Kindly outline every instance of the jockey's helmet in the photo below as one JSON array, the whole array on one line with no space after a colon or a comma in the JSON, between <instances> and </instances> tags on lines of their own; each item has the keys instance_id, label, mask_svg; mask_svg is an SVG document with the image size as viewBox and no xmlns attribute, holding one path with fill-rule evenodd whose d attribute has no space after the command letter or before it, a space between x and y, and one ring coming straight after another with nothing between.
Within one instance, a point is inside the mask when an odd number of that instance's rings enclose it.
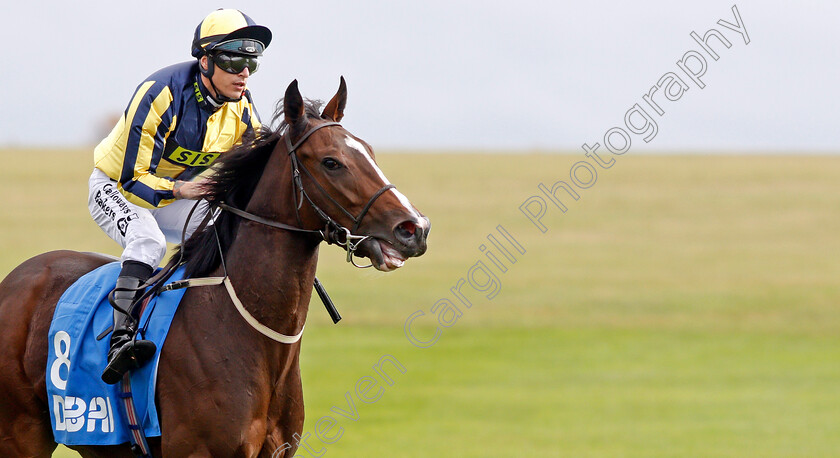
<instances>
[{"instance_id":1,"label":"jockey's helmet","mask_svg":"<svg viewBox=\"0 0 840 458\"><path fill-rule=\"evenodd\" d=\"M236 9L218 9L206 16L196 28L191 51L193 57L198 58L203 56L221 52L251 56L261 56L263 51L270 44L272 37L271 31L266 27L258 25L247 15Z\"/></svg>"}]
</instances>

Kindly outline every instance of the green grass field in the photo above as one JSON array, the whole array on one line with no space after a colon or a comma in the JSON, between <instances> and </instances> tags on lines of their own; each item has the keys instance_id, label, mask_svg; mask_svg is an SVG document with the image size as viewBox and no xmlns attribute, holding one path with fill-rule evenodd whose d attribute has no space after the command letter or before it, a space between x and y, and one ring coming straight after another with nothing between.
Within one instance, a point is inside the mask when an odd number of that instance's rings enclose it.
<instances>
[{"instance_id":1,"label":"green grass field","mask_svg":"<svg viewBox=\"0 0 840 458\"><path fill-rule=\"evenodd\" d=\"M485 457L490 456L840 456L840 178L840 156L622 156L573 202L565 214L549 204L542 233L518 209L526 199L558 180L569 181L569 169L583 155L380 154L379 161L389 178L433 221L429 252L391 275L351 268L334 247L323 247L319 274L345 318L338 326L332 325L320 304L313 301L302 352L309 448L301 456ZM91 222L86 209L86 184L91 164L90 151L2 151L1 194L6 197L0 220L0 275L39 252L63 248L119 254L119 249ZM427 349L414 347L403 332L406 319L418 309L427 314L414 322L413 333L427 339L435 333L430 309L440 299L456 300L451 290L479 259L491 265L479 248L500 224L527 249L504 274L492 268L502 288L492 300L468 285L461 289L473 305ZM379 399L362 403L355 388L367 376L379 381ZM385 354L395 357L406 372L384 365L393 384L386 384L374 367ZM330 417L336 420L327 444L315 437L316 421ZM61 448L55 456L74 456Z\"/></svg>"}]
</instances>

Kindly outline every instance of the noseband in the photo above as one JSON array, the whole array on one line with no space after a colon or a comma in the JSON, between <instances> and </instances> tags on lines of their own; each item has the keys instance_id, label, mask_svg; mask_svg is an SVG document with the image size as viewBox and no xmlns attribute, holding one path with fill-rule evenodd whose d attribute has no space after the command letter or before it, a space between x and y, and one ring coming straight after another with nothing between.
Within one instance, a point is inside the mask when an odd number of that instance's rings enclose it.
<instances>
[{"instance_id":1,"label":"noseband","mask_svg":"<svg viewBox=\"0 0 840 458\"><path fill-rule=\"evenodd\" d=\"M284 136L293 171L293 182L300 196L294 195L296 216L299 224L302 225L299 211L305 198L325 224L324 230L308 230L268 219L231 206L223 202L218 203L219 208L249 220L279 229L318 236L329 244L336 244L343 247L347 252L347 261L360 268L370 267L373 265L361 266L355 263L353 257L360 244L371 237L352 234L359 228L364 217L377 199L388 190L396 187L391 184L385 185L370 198L358 216L353 216L328 193L299 161L296 151L315 131L325 127L341 125L335 122L327 122L311 128L292 146L288 133ZM178 261L170 264L149 281L146 285L154 285L145 292L140 301L157 292L189 287L224 284L233 303L245 320L260 333L278 342L289 344L297 342L302 335L305 325L296 335L283 335L263 325L250 314L238 298L227 274L222 247L217 234L216 241L221 257L221 265L224 272L224 277L196 278L181 280L164 285L165 281L173 274L183 259L183 249ZM301 168L326 197L355 223L352 231L341 225L323 211L309 196L303 186L300 173ZM320 282L316 277L314 286L335 324L342 318ZM200 225L198 231L210 223L214 212L210 211ZM182 232L182 247L186 238L186 224ZM198 206L197 202L188 216L187 221L191 221L192 213Z\"/></svg>"},{"instance_id":2,"label":"noseband","mask_svg":"<svg viewBox=\"0 0 840 458\"><path fill-rule=\"evenodd\" d=\"M269 226L289 231L316 235L329 244L335 244L344 248L347 253L347 261L359 268L369 268L372 264L362 266L357 264L353 257L360 244L371 237L366 235L355 235L361 224L364 217L379 197L396 186L388 183L372 195L359 214L355 216L346 209L329 194L303 165L297 156L296 150L316 131L323 128L333 126L341 126L336 122L327 122L313 127L302 135L296 143L292 144L289 131L283 136L292 167L293 179L297 192L294 196L296 217L298 224L302 225L299 212L305 199L325 224L325 228L321 230L308 230L264 218L231 206L223 202L218 203L220 208L235 214L243 218ZM311 198L303 186L300 169L306 174L324 196L343 213L353 221L353 226L350 230L336 221L320 208Z\"/></svg>"}]
</instances>

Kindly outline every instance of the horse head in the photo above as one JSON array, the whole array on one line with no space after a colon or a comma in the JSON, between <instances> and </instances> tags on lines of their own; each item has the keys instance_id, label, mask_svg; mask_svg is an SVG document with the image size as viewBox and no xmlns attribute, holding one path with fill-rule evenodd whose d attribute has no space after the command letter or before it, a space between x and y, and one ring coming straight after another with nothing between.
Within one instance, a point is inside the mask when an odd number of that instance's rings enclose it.
<instances>
[{"instance_id":1,"label":"horse head","mask_svg":"<svg viewBox=\"0 0 840 458\"><path fill-rule=\"evenodd\" d=\"M299 164L299 199L297 203L300 209L299 216L304 227L322 227L332 219L345 233L345 243L351 244L357 255L369 258L373 266L380 271L391 271L402 266L408 258L422 255L426 250L431 223L386 177L376 162L372 148L364 141L350 133L338 123L343 118L347 97L347 86L342 76L338 90L319 116L308 114L296 80L288 86L283 100L285 121L288 127L286 142L292 162Z\"/></svg>"}]
</instances>

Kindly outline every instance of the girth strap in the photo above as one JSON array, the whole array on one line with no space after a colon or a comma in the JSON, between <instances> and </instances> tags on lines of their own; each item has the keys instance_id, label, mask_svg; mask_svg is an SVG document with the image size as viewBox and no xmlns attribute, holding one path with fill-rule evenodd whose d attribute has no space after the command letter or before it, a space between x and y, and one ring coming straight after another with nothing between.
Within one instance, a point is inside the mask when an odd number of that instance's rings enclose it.
<instances>
[{"instance_id":1,"label":"girth strap","mask_svg":"<svg viewBox=\"0 0 840 458\"><path fill-rule=\"evenodd\" d=\"M138 417L133 397L131 385L130 372L126 372L123 377L120 386L120 391L117 396L122 399L124 411L123 412L127 420L130 431L131 450L135 457L144 458L153 458L152 452L148 444L142 425L143 421Z\"/></svg>"}]
</instances>

